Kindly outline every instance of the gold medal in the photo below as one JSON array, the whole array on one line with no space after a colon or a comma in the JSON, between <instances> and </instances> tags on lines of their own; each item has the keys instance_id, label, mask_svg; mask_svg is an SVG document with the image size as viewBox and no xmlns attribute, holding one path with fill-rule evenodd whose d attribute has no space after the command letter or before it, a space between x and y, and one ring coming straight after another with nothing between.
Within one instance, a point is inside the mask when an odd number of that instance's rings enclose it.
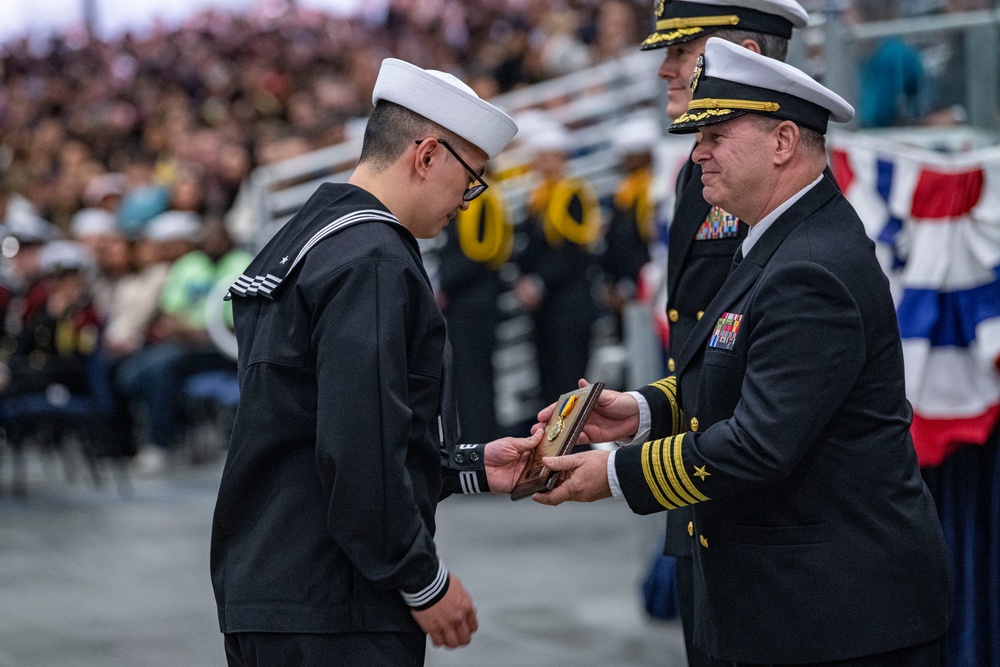
<instances>
[{"instance_id":1,"label":"gold medal","mask_svg":"<svg viewBox=\"0 0 1000 667\"><path fill-rule=\"evenodd\" d=\"M564 424L564 419L570 414L579 397L575 394L567 397L560 409L558 418L556 423L548 429L548 439L550 442L555 440L563 430Z\"/></svg>"}]
</instances>

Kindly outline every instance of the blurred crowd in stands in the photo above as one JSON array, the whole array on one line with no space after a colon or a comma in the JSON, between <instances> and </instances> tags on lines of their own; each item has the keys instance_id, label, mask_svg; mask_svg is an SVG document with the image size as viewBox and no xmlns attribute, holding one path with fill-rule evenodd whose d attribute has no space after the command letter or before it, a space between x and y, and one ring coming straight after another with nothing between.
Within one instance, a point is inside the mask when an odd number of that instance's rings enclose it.
<instances>
[{"instance_id":1,"label":"blurred crowd in stands","mask_svg":"<svg viewBox=\"0 0 1000 667\"><path fill-rule=\"evenodd\" d=\"M382 25L365 24L362 20L301 11L263 22L216 11L205 12L176 30L139 37L128 35L111 42L53 37L45 54L37 54L26 40L5 45L0 60L0 138L6 192L21 194L37 207L39 214L67 231L73 214L97 196L95 178L105 173L123 174L128 191L151 184L170 187L171 207L221 217L229 208L250 168L341 141L347 120L366 117L370 110L370 93L382 59L389 56L456 73L486 97L632 51L650 19L646 1L576 2L554 11L547 1L421 2L407 0L392 3Z\"/></svg>"},{"instance_id":2,"label":"blurred crowd in stands","mask_svg":"<svg viewBox=\"0 0 1000 667\"><path fill-rule=\"evenodd\" d=\"M17 451L30 436L62 419L78 427L96 455L130 456L139 451L148 468L160 468L165 455L183 436L184 383L192 376L213 369L231 369L232 361L211 344L203 299L217 282L237 276L249 260L252 238L230 238L225 221L250 170L342 141L354 121L370 113L370 93L382 59L390 56L458 74L486 97L632 52L651 19L646 1L548 3L543 1L428 2L405 0L391 3L381 23L296 10L266 20L207 10L176 29L103 41L79 35L54 36L42 51L25 39L3 45L0 64L0 215L2 226L0 416L8 443Z\"/></svg>"},{"instance_id":3,"label":"blurred crowd in stands","mask_svg":"<svg viewBox=\"0 0 1000 667\"><path fill-rule=\"evenodd\" d=\"M178 28L102 41L78 33L53 37L42 51L26 39L0 45L0 319L0 416L8 441L17 448L41 422L52 424L51 412L72 417L75 398L86 399L82 415L106 415L106 419L83 418L96 455L129 456L145 451L153 469L183 436L185 385L192 376L217 369L232 373L233 361L212 344L204 301L215 284L237 276L249 261L253 241L233 224L234 205L251 170L345 140L371 111L370 94L383 57L396 57L459 75L485 98L634 52L653 22L649 0L392 0L383 18L336 17L294 8L278 18L205 11ZM544 192L533 194L531 213L551 246L558 230L583 257L600 245L585 184L557 185L563 176L555 169ZM634 174L623 168L624 189L615 199L631 206L629 238L648 243L652 213L637 191L648 186L648 164L642 160ZM898 11L913 14L990 4L984 0L957 2L904 0ZM615 276L606 263L610 298L602 306L613 312L628 295L633 276ZM556 217L541 198L554 191L576 192L573 216ZM552 312L531 282L522 282L518 294L525 308L541 316ZM829 1L802 2L809 10L830 11ZM615 217L612 202L602 202L605 222ZM486 262L496 271L496 257L510 255L501 247ZM549 152L562 155L570 148L554 141ZM567 266L587 263L568 254Z\"/></svg>"}]
</instances>

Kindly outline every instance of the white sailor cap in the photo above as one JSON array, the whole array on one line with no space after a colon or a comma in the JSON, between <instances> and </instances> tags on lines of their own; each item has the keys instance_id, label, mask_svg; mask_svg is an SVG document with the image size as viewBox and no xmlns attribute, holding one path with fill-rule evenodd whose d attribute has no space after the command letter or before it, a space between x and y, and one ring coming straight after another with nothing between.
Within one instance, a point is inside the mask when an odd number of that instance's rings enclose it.
<instances>
[{"instance_id":1,"label":"white sailor cap","mask_svg":"<svg viewBox=\"0 0 1000 667\"><path fill-rule=\"evenodd\" d=\"M675 120L668 130L675 134L694 133L702 126L726 121L748 113L752 113L793 122L821 133L826 134L828 121L847 122L854 117L854 108L842 98L791 65L758 54L723 39L711 38L707 42L705 52L699 59L690 80L693 96L687 111Z\"/></svg>"},{"instance_id":2,"label":"white sailor cap","mask_svg":"<svg viewBox=\"0 0 1000 667\"><path fill-rule=\"evenodd\" d=\"M618 155L647 152L651 151L660 137L662 131L661 126L657 119L648 114L640 114L628 118L623 121L615 128L612 138L612 145Z\"/></svg>"},{"instance_id":3,"label":"white sailor cap","mask_svg":"<svg viewBox=\"0 0 1000 667\"><path fill-rule=\"evenodd\" d=\"M655 31L641 43L640 50L651 50L694 40L716 31L726 29L755 32L774 35L787 39L791 37L793 28L804 28L808 22L808 15L798 2L790 0L658 0L654 7Z\"/></svg>"},{"instance_id":4,"label":"white sailor cap","mask_svg":"<svg viewBox=\"0 0 1000 667\"><path fill-rule=\"evenodd\" d=\"M541 109L534 108L530 108L516 113L514 119L518 127L518 134L517 138L519 142L527 143L531 137L536 136L546 128L557 122L550 113Z\"/></svg>"},{"instance_id":5,"label":"white sailor cap","mask_svg":"<svg viewBox=\"0 0 1000 667\"><path fill-rule=\"evenodd\" d=\"M160 214L154 217L148 222L143 230L142 236L151 241L168 241L181 239L193 241L197 241L200 237L202 227L200 218L196 213L188 211L176 211L172 210Z\"/></svg>"},{"instance_id":6,"label":"white sailor cap","mask_svg":"<svg viewBox=\"0 0 1000 667\"><path fill-rule=\"evenodd\" d=\"M551 153L568 153L571 149L571 139L569 133L562 123L554 120L542 126L538 127L533 135L527 138L527 144L534 153L544 152Z\"/></svg>"},{"instance_id":7,"label":"white sailor cap","mask_svg":"<svg viewBox=\"0 0 1000 667\"><path fill-rule=\"evenodd\" d=\"M99 208L85 208L74 214L71 221L71 233L74 238L80 238L86 236L107 236L119 234L115 213Z\"/></svg>"},{"instance_id":8,"label":"white sailor cap","mask_svg":"<svg viewBox=\"0 0 1000 667\"><path fill-rule=\"evenodd\" d=\"M63 240L56 240L48 243L42 248L39 254L39 265L42 273L48 275L71 271L80 271L84 272L92 270L95 265L94 259L87 247L78 242Z\"/></svg>"},{"instance_id":9,"label":"white sailor cap","mask_svg":"<svg viewBox=\"0 0 1000 667\"><path fill-rule=\"evenodd\" d=\"M492 159L500 153L517 133L517 125L509 116L498 108L481 99L470 87L451 74L435 70L425 70L398 59L388 58L383 60L373 92L373 104L386 100L402 106L455 133L481 149Z\"/></svg>"}]
</instances>

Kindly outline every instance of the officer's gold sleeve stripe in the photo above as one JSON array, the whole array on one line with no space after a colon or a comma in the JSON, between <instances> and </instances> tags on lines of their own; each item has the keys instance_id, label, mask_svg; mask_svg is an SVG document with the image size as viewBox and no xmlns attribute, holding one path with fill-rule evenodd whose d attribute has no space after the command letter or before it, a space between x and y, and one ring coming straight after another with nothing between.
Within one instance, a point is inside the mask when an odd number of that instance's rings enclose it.
<instances>
[{"instance_id":1,"label":"officer's gold sleeve stripe","mask_svg":"<svg viewBox=\"0 0 1000 667\"><path fill-rule=\"evenodd\" d=\"M677 506L671 504L662 494L652 472L651 465L651 450L659 446L658 443L662 444L662 440L659 441L649 442L642 444L641 460L643 473L648 486L657 502L667 509L677 509Z\"/></svg>"},{"instance_id":2,"label":"officer's gold sleeve stripe","mask_svg":"<svg viewBox=\"0 0 1000 667\"><path fill-rule=\"evenodd\" d=\"M675 490L679 486L670 484L667 479L667 473L669 473L669 457L664 461L664 452L669 450L669 441L665 440L658 440L659 446L653 448L652 452L653 464L653 469L655 473L657 482L662 492L672 504L679 507L691 504L691 501L687 500L678 494Z\"/></svg>"},{"instance_id":3,"label":"officer's gold sleeve stripe","mask_svg":"<svg viewBox=\"0 0 1000 667\"><path fill-rule=\"evenodd\" d=\"M700 492L696 487L685 470L682 456L683 436L676 438L676 443L673 449L673 469L676 470L678 476L685 487L697 500L694 502L710 500L709 498Z\"/></svg>"},{"instance_id":4,"label":"officer's gold sleeve stripe","mask_svg":"<svg viewBox=\"0 0 1000 667\"><path fill-rule=\"evenodd\" d=\"M652 385L663 392L666 396L672 400L676 398L676 380L675 376L670 376L670 377L656 381Z\"/></svg>"},{"instance_id":5,"label":"officer's gold sleeve stripe","mask_svg":"<svg viewBox=\"0 0 1000 667\"><path fill-rule=\"evenodd\" d=\"M672 376L655 382L650 385L663 392L668 399L670 405L672 422L671 435L675 435L681 430L683 421L680 406L677 400L676 389L676 377Z\"/></svg>"},{"instance_id":6,"label":"officer's gold sleeve stripe","mask_svg":"<svg viewBox=\"0 0 1000 667\"><path fill-rule=\"evenodd\" d=\"M671 437L668 441L666 449L666 470L672 490L672 495L680 499L682 505L688 505L697 503L698 501L686 492L679 480L674 467L671 454L679 445L679 442L683 439L683 435Z\"/></svg>"}]
</instances>

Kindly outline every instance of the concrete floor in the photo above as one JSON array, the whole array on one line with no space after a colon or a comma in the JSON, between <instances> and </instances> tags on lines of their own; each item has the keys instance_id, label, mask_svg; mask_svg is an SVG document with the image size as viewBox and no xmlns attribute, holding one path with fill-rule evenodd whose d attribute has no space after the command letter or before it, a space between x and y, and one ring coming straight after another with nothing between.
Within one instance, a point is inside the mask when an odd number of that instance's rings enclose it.
<instances>
[{"instance_id":1,"label":"concrete floor","mask_svg":"<svg viewBox=\"0 0 1000 667\"><path fill-rule=\"evenodd\" d=\"M111 484L97 490L86 477L68 484L59 465L36 456L30 459L28 498L0 497L0 667L208 667L225 665L208 572L210 523L222 463L178 467L151 478L133 478L131 491L124 495ZM638 584L658 536L662 517L634 517L624 505L613 501L550 508L498 496L448 499L439 508L439 550L451 570L460 577L477 604L480 629L470 646L456 651L430 649L428 667L507 667L523 665L629 667L684 665L683 642L677 622L650 622L643 617Z\"/></svg>"}]
</instances>

